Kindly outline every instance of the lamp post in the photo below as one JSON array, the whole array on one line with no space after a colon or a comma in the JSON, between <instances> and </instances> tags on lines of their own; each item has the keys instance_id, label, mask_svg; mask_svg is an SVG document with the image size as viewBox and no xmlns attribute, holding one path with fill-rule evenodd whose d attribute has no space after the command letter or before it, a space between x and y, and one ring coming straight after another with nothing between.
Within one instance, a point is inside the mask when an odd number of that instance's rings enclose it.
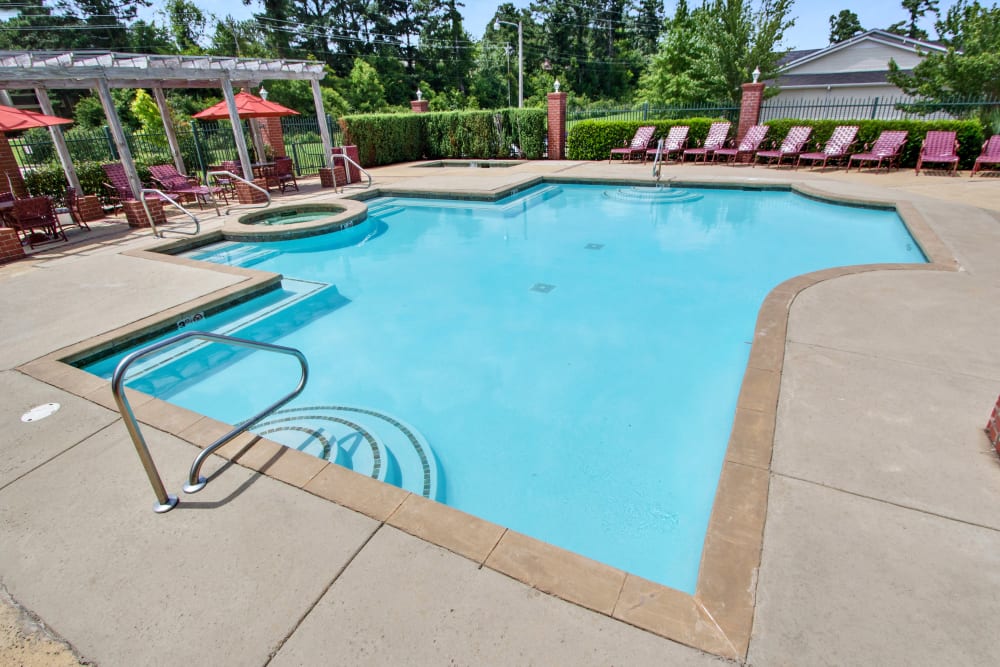
<instances>
[{"instance_id":1,"label":"lamp post","mask_svg":"<svg viewBox=\"0 0 1000 667\"><path fill-rule=\"evenodd\" d=\"M498 30L501 24L516 26L518 30L518 88L519 108L523 108L523 38L522 25L521 21L514 22L504 21L496 19L494 25L494 29Z\"/></svg>"}]
</instances>

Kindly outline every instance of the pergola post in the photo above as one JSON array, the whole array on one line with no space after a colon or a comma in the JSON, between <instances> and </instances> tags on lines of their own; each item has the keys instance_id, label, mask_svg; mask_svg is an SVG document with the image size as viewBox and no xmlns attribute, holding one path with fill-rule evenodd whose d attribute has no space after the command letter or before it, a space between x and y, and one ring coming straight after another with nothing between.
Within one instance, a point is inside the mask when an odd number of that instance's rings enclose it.
<instances>
[{"instance_id":1,"label":"pergola post","mask_svg":"<svg viewBox=\"0 0 1000 667\"><path fill-rule=\"evenodd\" d=\"M100 99L106 115L111 133L127 178L132 189L133 194L137 199L143 196L141 192L143 187L138 175L133 158L118 115L107 81L103 79L96 79L96 85Z\"/></svg>"},{"instance_id":2,"label":"pergola post","mask_svg":"<svg viewBox=\"0 0 1000 667\"><path fill-rule=\"evenodd\" d=\"M223 78L221 81L223 93L228 109L236 146L243 171L244 178L248 181L253 181L253 172L250 159L243 132L241 120L239 117L231 82L229 78Z\"/></svg>"},{"instance_id":3,"label":"pergola post","mask_svg":"<svg viewBox=\"0 0 1000 667\"><path fill-rule=\"evenodd\" d=\"M170 113L162 87L153 87L153 93L158 107L168 143L173 159L176 168L179 173L186 174L186 169Z\"/></svg>"},{"instance_id":4,"label":"pergola post","mask_svg":"<svg viewBox=\"0 0 1000 667\"><path fill-rule=\"evenodd\" d=\"M69 185L74 188L79 196L83 195L80 184L65 141L61 126L53 125L48 128L50 132L54 145ZM46 89L41 87L35 87L35 93L42 113L49 115L55 115Z\"/></svg>"},{"instance_id":5,"label":"pergola post","mask_svg":"<svg viewBox=\"0 0 1000 667\"><path fill-rule=\"evenodd\" d=\"M8 91L4 89L5 90L0 90L0 104L8 106L13 106L13 103Z\"/></svg>"},{"instance_id":6,"label":"pergola post","mask_svg":"<svg viewBox=\"0 0 1000 667\"><path fill-rule=\"evenodd\" d=\"M324 155L323 162L326 168L333 168L333 160L332 153L333 147L323 103L320 85L318 79L311 79L311 85L317 117Z\"/></svg>"}]
</instances>

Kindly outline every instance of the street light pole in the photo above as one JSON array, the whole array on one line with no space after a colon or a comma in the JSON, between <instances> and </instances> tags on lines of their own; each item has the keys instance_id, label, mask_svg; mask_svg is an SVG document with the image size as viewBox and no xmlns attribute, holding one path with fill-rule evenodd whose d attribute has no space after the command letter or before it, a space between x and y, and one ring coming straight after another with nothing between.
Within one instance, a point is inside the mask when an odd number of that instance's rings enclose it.
<instances>
[{"instance_id":1,"label":"street light pole","mask_svg":"<svg viewBox=\"0 0 1000 667\"><path fill-rule=\"evenodd\" d=\"M498 30L501 24L516 26L518 30L518 84L519 108L523 108L523 34L521 21L514 22L504 21L496 19L493 27Z\"/></svg>"}]
</instances>

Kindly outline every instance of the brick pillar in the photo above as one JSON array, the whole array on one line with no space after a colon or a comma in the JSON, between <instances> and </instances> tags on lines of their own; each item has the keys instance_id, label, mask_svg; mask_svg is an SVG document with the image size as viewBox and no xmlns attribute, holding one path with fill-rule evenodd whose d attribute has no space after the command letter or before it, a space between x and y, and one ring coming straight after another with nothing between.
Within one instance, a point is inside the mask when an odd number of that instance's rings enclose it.
<instances>
[{"instance_id":1,"label":"brick pillar","mask_svg":"<svg viewBox=\"0 0 1000 667\"><path fill-rule=\"evenodd\" d=\"M427 113L429 109L429 102L426 100L411 100L410 104L411 110L415 113Z\"/></svg>"},{"instance_id":2,"label":"brick pillar","mask_svg":"<svg viewBox=\"0 0 1000 667\"><path fill-rule=\"evenodd\" d=\"M150 227L150 219L147 215L142 203L136 199L122 202L123 207L129 227L138 228L145 228ZM149 209L149 212L156 225L164 225L167 221L163 209L163 201L156 199L148 199L146 203Z\"/></svg>"},{"instance_id":3,"label":"brick pillar","mask_svg":"<svg viewBox=\"0 0 1000 667\"><path fill-rule=\"evenodd\" d=\"M17 231L11 228L0 227L0 264L26 257L18 235Z\"/></svg>"},{"instance_id":4,"label":"brick pillar","mask_svg":"<svg viewBox=\"0 0 1000 667\"><path fill-rule=\"evenodd\" d=\"M261 129L264 143L272 148L274 157L281 157L286 156L286 152L284 143L282 126L280 118L265 118L261 120Z\"/></svg>"},{"instance_id":5,"label":"brick pillar","mask_svg":"<svg viewBox=\"0 0 1000 667\"><path fill-rule=\"evenodd\" d=\"M17 199L29 196L28 195L21 172L8 140L5 133L0 132L0 169L3 173L0 176L0 192L11 192L13 187L13 193Z\"/></svg>"},{"instance_id":6,"label":"brick pillar","mask_svg":"<svg viewBox=\"0 0 1000 667\"><path fill-rule=\"evenodd\" d=\"M751 126L759 124L760 110L762 104L765 85L764 83L746 83L742 85L742 97L736 141L737 146Z\"/></svg>"},{"instance_id":7,"label":"brick pillar","mask_svg":"<svg viewBox=\"0 0 1000 667\"><path fill-rule=\"evenodd\" d=\"M327 168L320 168L319 172L322 188L326 188L343 187L347 181L346 173L343 165L336 165L333 169Z\"/></svg>"},{"instance_id":8,"label":"brick pillar","mask_svg":"<svg viewBox=\"0 0 1000 667\"><path fill-rule=\"evenodd\" d=\"M567 92L553 92L547 94L548 128L548 160L560 160L565 159L566 109Z\"/></svg>"}]
</instances>

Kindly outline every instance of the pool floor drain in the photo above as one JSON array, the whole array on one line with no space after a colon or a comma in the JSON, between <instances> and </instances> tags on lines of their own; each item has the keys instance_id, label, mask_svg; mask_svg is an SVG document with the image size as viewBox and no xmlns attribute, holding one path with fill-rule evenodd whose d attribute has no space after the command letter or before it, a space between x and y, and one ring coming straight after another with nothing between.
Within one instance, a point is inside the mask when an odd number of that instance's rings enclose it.
<instances>
[{"instance_id":1,"label":"pool floor drain","mask_svg":"<svg viewBox=\"0 0 1000 667\"><path fill-rule=\"evenodd\" d=\"M585 246L585 249L596 250L598 250L603 249L604 245L605 244L595 243L590 243Z\"/></svg>"},{"instance_id":2,"label":"pool floor drain","mask_svg":"<svg viewBox=\"0 0 1000 667\"><path fill-rule=\"evenodd\" d=\"M34 407L21 416L21 421L27 423L41 420L55 413L60 407L60 403L48 403Z\"/></svg>"},{"instance_id":3,"label":"pool floor drain","mask_svg":"<svg viewBox=\"0 0 1000 667\"><path fill-rule=\"evenodd\" d=\"M549 293L556 287L553 285L542 283L536 283L530 290L542 293Z\"/></svg>"}]
</instances>

